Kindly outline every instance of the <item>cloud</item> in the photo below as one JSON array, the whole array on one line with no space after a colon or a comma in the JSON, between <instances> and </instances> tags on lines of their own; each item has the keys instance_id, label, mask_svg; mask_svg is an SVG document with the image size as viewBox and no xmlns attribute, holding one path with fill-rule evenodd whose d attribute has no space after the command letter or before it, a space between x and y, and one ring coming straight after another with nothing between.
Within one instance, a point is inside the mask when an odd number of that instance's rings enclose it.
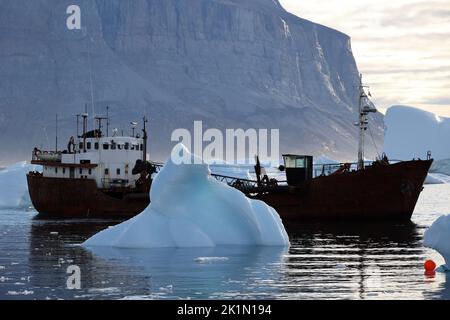
<instances>
[{"instance_id":1,"label":"cloud","mask_svg":"<svg viewBox=\"0 0 450 320\"><path fill-rule=\"evenodd\" d=\"M445 116L450 116L450 102L447 98L450 94L450 12L448 0L382 0L378 1L358 0L279 0L285 9L303 18L334 28L347 34L352 38L352 47L359 68L366 80L372 87L375 102L381 110L395 104L407 104L414 105Z\"/></svg>"}]
</instances>

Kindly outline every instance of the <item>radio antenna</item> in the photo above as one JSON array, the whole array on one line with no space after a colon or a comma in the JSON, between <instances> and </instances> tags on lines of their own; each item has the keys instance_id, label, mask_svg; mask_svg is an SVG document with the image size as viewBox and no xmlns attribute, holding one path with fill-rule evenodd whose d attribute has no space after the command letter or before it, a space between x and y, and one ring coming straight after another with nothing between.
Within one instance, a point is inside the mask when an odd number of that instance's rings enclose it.
<instances>
[{"instance_id":1,"label":"radio antenna","mask_svg":"<svg viewBox=\"0 0 450 320\"><path fill-rule=\"evenodd\" d=\"M57 154L58 150L58 115L56 112L56 116L55 131L55 151Z\"/></svg>"}]
</instances>

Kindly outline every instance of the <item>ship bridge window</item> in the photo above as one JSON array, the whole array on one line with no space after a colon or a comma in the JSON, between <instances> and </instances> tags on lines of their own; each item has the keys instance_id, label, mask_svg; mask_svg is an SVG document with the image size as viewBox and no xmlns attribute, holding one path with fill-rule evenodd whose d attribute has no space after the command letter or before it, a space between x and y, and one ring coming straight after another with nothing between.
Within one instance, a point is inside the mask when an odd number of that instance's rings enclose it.
<instances>
[{"instance_id":1,"label":"ship bridge window","mask_svg":"<svg viewBox=\"0 0 450 320\"><path fill-rule=\"evenodd\" d=\"M79 149L81 150L85 149L83 147L83 142L80 142L79 145Z\"/></svg>"},{"instance_id":2,"label":"ship bridge window","mask_svg":"<svg viewBox=\"0 0 450 320\"><path fill-rule=\"evenodd\" d=\"M104 143L103 145L103 149L105 150L109 150L109 144L108 143Z\"/></svg>"},{"instance_id":3,"label":"ship bridge window","mask_svg":"<svg viewBox=\"0 0 450 320\"><path fill-rule=\"evenodd\" d=\"M81 167L79 170L79 174L82 175L83 174L83 170Z\"/></svg>"},{"instance_id":4,"label":"ship bridge window","mask_svg":"<svg viewBox=\"0 0 450 320\"><path fill-rule=\"evenodd\" d=\"M128 141L127 144L126 142L124 146L125 150L129 150L130 145L129 145Z\"/></svg>"},{"instance_id":5,"label":"ship bridge window","mask_svg":"<svg viewBox=\"0 0 450 320\"><path fill-rule=\"evenodd\" d=\"M120 175L121 173L120 167L119 169L118 167L116 171L117 175Z\"/></svg>"},{"instance_id":6,"label":"ship bridge window","mask_svg":"<svg viewBox=\"0 0 450 320\"><path fill-rule=\"evenodd\" d=\"M116 143L112 142L111 145L111 150L116 150L116 145L117 147Z\"/></svg>"},{"instance_id":7,"label":"ship bridge window","mask_svg":"<svg viewBox=\"0 0 450 320\"><path fill-rule=\"evenodd\" d=\"M94 146L95 150L98 150L99 148L99 143L97 142L95 142Z\"/></svg>"},{"instance_id":8,"label":"ship bridge window","mask_svg":"<svg viewBox=\"0 0 450 320\"><path fill-rule=\"evenodd\" d=\"M117 145L118 149L118 150L122 150L123 148L124 147L120 144Z\"/></svg>"},{"instance_id":9,"label":"ship bridge window","mask_svg":"<svg viewBox=\"0 0 450 320\"><path fill-rule=\"evenodd\" d=\"M307 157L299 156L293 156L287 155L289 156L284 156L284 159L286 168L305 168L307 165Z\"/></svg>"},{"instance_id":10,"label":"ship bridge window","mask_svg":"<svg viewBox=\"0 0 450 320\"><path fill-rule=\"evenodd\" d=\"M55 172L57 175L58 171L58 168L56 166L55 168Z\"/></svg>"},{"instance_id":11,"label":"ship bridge window","mask_svg":"<svg viewBox=\"0 0 450 320\"><path fill-rule=\"evenodd\" d=\"M140 149L142 152L144 148L143 144L140 144Z\"/></svg>"},{"instance_id":12,"label":"ship bridge window","mask_svg":"<svg viewBox=\"0 0 450 320\"><path fill-rule=\"evenodd\" d=\"M312 156L285 155L284 155L283 155L286 171L286 176L288 185L292 186L296 186L300 185L306 181L308 181L312 179L313 160Z\"/></svg>"},{"instance_id":13,"label":"ship bridge window","mask_svg":"<svg viewBox=\"0 0 450 320\"><path fill-rule=\"evenodd\" d=\"M106 167L104 171L105 175L109 175L109 169L107 168Z\"/></svg>"},{"instance_id":14,"label":"ship bridge window","mask_svg":"<svg viewBox=\"0 0 450 320\"><path fill-rule=\"evenodd\" d=\"M87 149L91 149L92 145L92 143L91 142L87 142Z\"/></svg>"}]
</instances>

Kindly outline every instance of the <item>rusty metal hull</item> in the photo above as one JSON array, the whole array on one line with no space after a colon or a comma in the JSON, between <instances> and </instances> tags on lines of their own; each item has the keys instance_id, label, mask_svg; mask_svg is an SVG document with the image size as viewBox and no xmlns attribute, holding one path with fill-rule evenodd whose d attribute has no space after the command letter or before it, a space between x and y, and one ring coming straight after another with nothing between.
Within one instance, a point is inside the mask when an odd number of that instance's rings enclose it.
<instances>
[{"instance_id":1,"label":"rusty metal hull","mask_svg":"<svg viewBox=\"0 0 450 320\"><path fill-rule=\"evenodd\" d=\"M299 221L308 219L367 220L383 221L388 220L410 220L431 164L432 160L421 161L417 160L381 166L372 166L360 171L348 172L335 175L317 177L298 187L279 187L263 192L257 192L249 190L244 191L249 197L261 200L276 209L285 223L295 223Z\"/></svg>"},{"instance_id":2,"label":"rusty metal hull","mask_svg":"<svg viewBox=\"0 0 450 320\"><path fill-rule=\"evenodd\" d=\"M33 206L41 214L57 218L104 218L108 219L125 218L129 218L143 211L148 205L150 201L148 193L124 192L108 192L98 189L94 180L86 179L68 179L50 178L30 173L27 177L29 191Z\"/></svg>"},{"instance_id":3,"label":"rusty metal hull","mask_svg":"<svg viewBox=\"0 0 450 320\"><path fill-rule=\"evenodd\" d=\"M276 209L285 224L295 223L304 220L343 219L352 220L373 220L377 221L394 220L409 220L412 214L421 191L432 160L422 161L418 160L394 164L386 166L377 166L369 167L365 170L315 178L298 187L279 186L266 189L259 188L247 189L241 189L248 197L261 200ZM94 180L82 179L67 179L47 178L29 173L27 177L30 195L33 204L38 212L55 217L69 218L73 217L118 218L130 218L143 211L148 205L150 201L148 193L139 193L117 194L113 196L97 188Z\"/></svg>"}]
</instances>

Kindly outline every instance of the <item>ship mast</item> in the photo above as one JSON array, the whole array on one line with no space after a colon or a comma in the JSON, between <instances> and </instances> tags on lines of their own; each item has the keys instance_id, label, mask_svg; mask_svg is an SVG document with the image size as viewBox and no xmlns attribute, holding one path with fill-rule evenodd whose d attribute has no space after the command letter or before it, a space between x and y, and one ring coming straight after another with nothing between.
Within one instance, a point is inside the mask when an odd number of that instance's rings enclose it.
<instances>
[{"instance_id":1,"label":"ship mast","mask_svg":"<svg viewBox=\"0 0 450 320\"><path fill-rule=\"evenodd\" d=\"M148 137L146 128L146 124L148 121L146 117L144 117L143 120L143 138L144 142L143 151L143 158L144 164L147 160L147 141Z\"/></svg>"},{"instance_id":2,"label":"ship mast","mask_svg":"<svg viewBox=\"0 0 450 320\"><path fill-rule=\"evenodd\" d=\"M364 170L364 154L365 136L365 132L368 127L368 114L377 112L376 108L372 107L369 102L368 96L365 92L365 88L369 86L363 85L362 78L362 74L360 74L359 81L358 89L359 99L359 122L355 124L359 127L359 138L358 153L358 157L357 170Z\"/></svg>"}]
</instances>

